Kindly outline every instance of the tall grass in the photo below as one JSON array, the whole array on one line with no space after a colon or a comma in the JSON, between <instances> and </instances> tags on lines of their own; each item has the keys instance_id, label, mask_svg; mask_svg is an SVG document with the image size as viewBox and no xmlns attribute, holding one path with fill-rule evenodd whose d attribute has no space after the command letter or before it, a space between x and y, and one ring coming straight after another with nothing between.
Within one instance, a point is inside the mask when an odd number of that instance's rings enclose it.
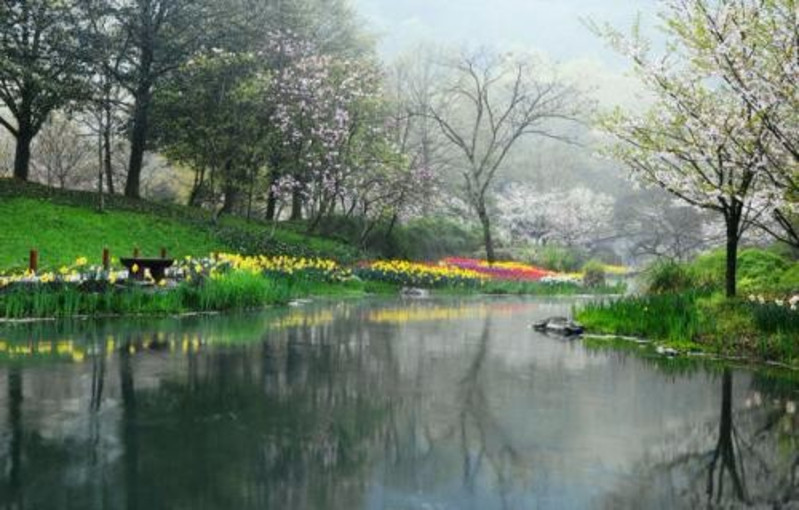
<instances>
[{"instance_id":1,"label":"tall grass","mask_svg":"<svg viewBox=\"0 0 799 510\"><path fill-rule=\"evenodd\" d=\"M217 311L240 310L261 307L268 305L287 303L294 295L290 281L265 277L244 272L231 272L214 279L208 279L199 285L181 284L173 289L137 288L110 288L96 292L83 290L74 285L39 285L14 288L0 293L0 317L10 319L65 317L80 315L96 316L101 315L162 315L198 311Z\"/></svg>"},{"instance_id":2,"label":"tall grass","mask_svg":"<svg viewBox=\"0 0 799 510\"><path fill-rule=\"evenodd\" d=\"M654 295L586 304L574 314L592 332L630 336L644 336L651 339L676 341L691 340L702 334L704 330L697 302L697 294L688 293L684 294L674 294Z\"/></svg>"}]
</instances>

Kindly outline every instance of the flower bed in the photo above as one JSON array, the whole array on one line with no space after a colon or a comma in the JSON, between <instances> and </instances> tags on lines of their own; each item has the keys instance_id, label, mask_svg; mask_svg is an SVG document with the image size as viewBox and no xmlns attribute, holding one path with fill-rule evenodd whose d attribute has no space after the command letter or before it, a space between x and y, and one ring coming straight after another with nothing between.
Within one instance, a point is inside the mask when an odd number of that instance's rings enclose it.
<instances>
[{"instance_id":1,"label":"flower bed","mask_svg":"<svg viewBox=\"0 0 799 510\"><path fill-rule=\"evenodd\" d=\"M539 281L549 277L554 277L558 274L530 265L517 262L496 262L490 265L487 261L467 258L459 258L451 257L443 260L442 263L452 266L477 272L495 280L512 281Z\"/></svg>"},{"instance_id":2,"label":"flower bed","mask_svg":"<svg viewBox=\"0 0 799 510\"><path fill-rule=\"evenodd\" d=\"M361 265L356 271L356 275L363 279L381 281L404 286L432 288L457 287L475 287L481 285L488 277L481 273L473 270L447 265L439 265L416 263L405 261L377 261Z\"/></svg>"}]
</instances>

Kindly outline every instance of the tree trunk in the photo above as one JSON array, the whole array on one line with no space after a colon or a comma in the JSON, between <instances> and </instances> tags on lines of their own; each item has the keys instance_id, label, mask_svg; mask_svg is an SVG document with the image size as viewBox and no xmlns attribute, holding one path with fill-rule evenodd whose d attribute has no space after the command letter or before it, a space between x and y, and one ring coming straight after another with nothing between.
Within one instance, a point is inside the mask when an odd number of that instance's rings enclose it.
<instances>
[{"instance_id":1,"label":"tree trunk","mask_svg":"<svg viewBox=\"0 0 799 510\"><path fill-rule=\"evenodd\" d=\"M726 263L725 282L726 296L733 299L737 293L737 259L739 240L740 213L734 212L725 215L726 229Z\"/></svg>"},{"instance_id":2,"label":"tree trunk","mask_svg":"<svg viewBox=\"0 0 799 510\"><path fill-rule=\"evenodd\" d=\"M195 177L193 185L189 196L188 205L192 207L199 207L201 204L201 194L205 181L205 169L203 166L200 170L195 170Z\"/></svg>"},{"instance_id":3,"label":"tree trunk","mask_svg":"<svg viewBox=\"0 0 799 510\"><path fill-rule=\"evenodd\" d=\"M115 193L114 186L112 159L111 140L110 125L106 124L103 130L103 162L105 173L105 177L107 184L107 188L109 195L113 195Z\"/></svg>"},{"instance_id":4,"label":"tree trunk","mask_svg":"<svg viewBox=\"0 0 799 510\"><path fill-rule=\"evenodd\" d=\"M495 255L492 236L491 232L490 219L484 205L481 204L478 208L478 214L483 230L484 242L488 264L493 264L495 261Z\"/></svg>"},{"instance_id":5,"label":"tree trunk","mask_svg":"<svg viewBox=\"0 0 799 510\"><path fill-rule=\"evenodd\" d=\"M236 211L239 199L239 192L236 186L231 183L226 183L224 190L224 200L222 208L219 214L232 214Z\"/></svg>"},{"instance_id":6,"label":"tree trunk","mask_svg":"<svg viewBox=\"0 0 799 510\"><path fill-rule=\"evenodd\" d=\"M266 212L265 216L266 220L271 221L275 219L277 203L277 197L274 193L270 188L267 198Z\"/></svg>"},{"instance_id":7,"label":"tree trunk","mask_svg":"<svg viewBox=\"0 0 799 510\"><path fill-rule=\"evenodd\" d=\"M20 123L16 138L15 156L14 165L14 178L23 181L29 181L29 172L31 152L31 145L35 134L27 121L20 121Z\"/></svg>"},{"instance_id":8,"label":"tree trunk","mask_svg":"<svg viewBox=\"0 0 799 510\"><path fill-rule=\"evenodd\" d=\"M103 143L102 134L98 138L98 180L97 184L98 198L98 212L103 212L104 208L103 191Z\"/></svg>"},{"instance_id":9,"label":"tree trunk","mask_svg":"<svg viewBox=\"0 0 799 510\"><path fill-rule=\"evenodd\" d=\"M143 84L137 92L135 100L133 124L131 138L131 149L127 179L125 189L125 196L132 198L140 198L140 184L142 167L148 132L149 113L151 92L149 84Z\"/></svg>"},{"instance_id":10,"label":"tree trunk","mask_svg":"<svg viewBox=\"0 0 799 510\"><path fill-rule=\"evenodd\" d=\"M292 221L298 221L302 220L302 212L303 200L302 193L300 189L294 189L292 193L292 207L290 219Z\"/></svg>"}]
</instances>

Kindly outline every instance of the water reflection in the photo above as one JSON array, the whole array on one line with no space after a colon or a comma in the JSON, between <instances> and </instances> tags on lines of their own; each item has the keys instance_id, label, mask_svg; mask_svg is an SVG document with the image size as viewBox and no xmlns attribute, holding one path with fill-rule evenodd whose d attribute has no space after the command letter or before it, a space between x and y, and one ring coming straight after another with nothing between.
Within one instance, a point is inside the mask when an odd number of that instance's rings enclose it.
<instances>
[{"instance_id":1,"label":"water reflection","mask_svg":"<svg viewBox=\"0 0 799 510\"><path fill-rule=\"evenodd\" d=\"M768 378L741 371L696 370L677 374L633 357L590 352L577 342L540 336L526 326L544 316L567 313L572 301L510 299L340 303L237 317L197 317L156 321L112 321L22 326L0 332L5 349L0 352L0 505L4 508L585 508L682 508L787 503L795 500L797 465L795 384L771 387Z\"/></svg>"}]
</instances>

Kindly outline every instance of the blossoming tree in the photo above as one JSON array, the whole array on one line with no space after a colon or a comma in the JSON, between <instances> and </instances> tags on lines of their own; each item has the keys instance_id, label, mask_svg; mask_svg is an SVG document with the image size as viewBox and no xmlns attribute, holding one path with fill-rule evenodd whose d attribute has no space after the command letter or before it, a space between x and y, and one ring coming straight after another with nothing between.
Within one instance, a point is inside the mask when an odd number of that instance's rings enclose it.
<instances>
[{"instance_id":1,"label":"blossoming tree","mask_svg":"<svg viewBox=\"0 0 799 510\"><path fill-rule=\"evenodd\" d=\"M615 139L606 151L629 168L634 178L643 183L660 187L696 207L717 212L724 218L727 256L726 271L726 294L731 297L736 295L737 252L741 237L746 229L784 205L783 195L774 187L772 154L778 151L777 142L764 117L730 86L719 80L716 72L692 56L692 42L685 37L681 17L685 12L685 1L671 2L666 17L670 39L669 52L664 58L651 58L646 43L635 33L628 38L611 28L597 29L615 48L630 57L640 78L656 97L655 104L644 115L635 115L619 110L602 117L599 125Z\"/></svg>"},{"instance_id":2,"label":"blossoming tree","mask_svg":"<svg viewBox=\"0 0 799 510\"><path fill-rule=\"evenodd\" d=\"M770 222L760 221L760 225L776 237L799 247L799 229L796 222L799 200L799 72L799 6L795 0L726 0L715 2L704 0L677 0L670 4L671 26L683 41L686 55L715 79L721 81L760 121L750 127L756 130L765 129L772 140L764 148L768 163L765 169L772 184L784 195L785 201L773 211L773 217L782 230L773 228Z\"/></svg>"}]
</instances>

